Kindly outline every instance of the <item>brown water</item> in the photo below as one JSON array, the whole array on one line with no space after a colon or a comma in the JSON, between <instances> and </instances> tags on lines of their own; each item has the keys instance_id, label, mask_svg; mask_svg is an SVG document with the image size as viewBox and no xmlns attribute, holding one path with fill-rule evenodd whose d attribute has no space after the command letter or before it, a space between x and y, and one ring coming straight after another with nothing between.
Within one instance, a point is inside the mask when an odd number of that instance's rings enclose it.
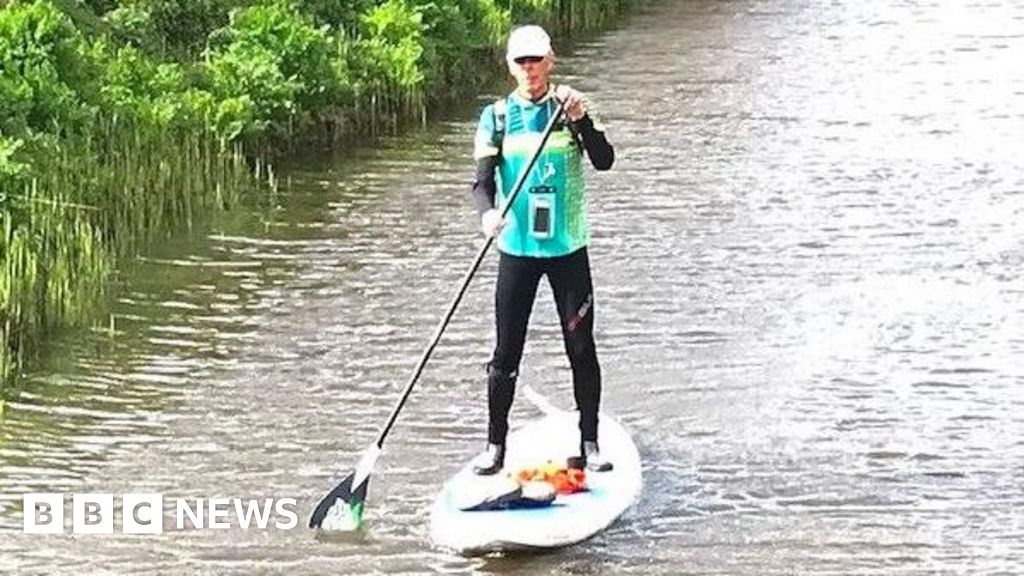
<instances>
[{"instance_id":1,"label":"brown water","mask_svg":"<svg viewBox=\"0 0 1024 576\"><path fill-rule=\"evenodd\" d=\"M593 259L606 408L632 429L646 467L642 500L611 529L584 544L543 556L467 560L429 547L427 506L448 475L481 447L485 426L483 368L492 344L493 256L488 259L403 413L373 477L364 538L320 541L307 530L171 530L160 536L25 535L20 532L22 492L160 492L166 497L298 498L300 524L338 472L348 471L383 423L479 242L467 192L474 105L462 117L344 158L301 158L282 170L283 192L191 239L178 239L127 269L113 334L99 331L61 334L52 355L7 403L0 439L0 571L12 573L459 573L559 574L1024 573L1024 414L1024 176L1018 150L1024 126L1024 3L869 2L666 2L654 4L615 31L583 44L559 63L563 78L590 93L606 112L620 157L613 172L592 175ZM569 376L546 287L535 310L523 377L563 406L571 405ZM537 414L520 400L514 419Z\"/></svg>"}]
</instances>

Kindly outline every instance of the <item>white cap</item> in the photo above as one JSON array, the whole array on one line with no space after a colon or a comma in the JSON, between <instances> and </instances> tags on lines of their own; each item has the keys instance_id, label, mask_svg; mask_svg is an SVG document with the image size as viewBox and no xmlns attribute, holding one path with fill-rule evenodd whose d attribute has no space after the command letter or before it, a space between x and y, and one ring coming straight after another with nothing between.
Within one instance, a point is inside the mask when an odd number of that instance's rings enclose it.
<instances>
[{"instance_id":1,"label":"white cap","mask_svg":"<svg viewBox=\"0 0 1024 576\"><path fill-rule=\"evenodd\" d=\"M507 55L508 60L514 60L521 57L544 57L552 52L550 36L538 25L525 25L512 30L508 40Z\"/></svg>"}]
</instances>

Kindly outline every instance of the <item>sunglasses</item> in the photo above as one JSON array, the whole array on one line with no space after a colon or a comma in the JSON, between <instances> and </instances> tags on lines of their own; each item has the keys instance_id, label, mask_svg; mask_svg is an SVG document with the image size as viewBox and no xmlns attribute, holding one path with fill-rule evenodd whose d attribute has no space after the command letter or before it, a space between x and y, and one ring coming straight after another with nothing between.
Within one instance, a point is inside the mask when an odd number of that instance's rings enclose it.
<instances>
[{"instance_id":1,"label":"sunglasses","mask_svg":"<svg viewBox=\"0 0 1024 576\"><path fill-rule=\"evenodd\" d=\"M529 63L534 64L541 62L545 58L541 56L524 56L513 59L515 63L521 65Z\"/></svg>"}]
</instances>

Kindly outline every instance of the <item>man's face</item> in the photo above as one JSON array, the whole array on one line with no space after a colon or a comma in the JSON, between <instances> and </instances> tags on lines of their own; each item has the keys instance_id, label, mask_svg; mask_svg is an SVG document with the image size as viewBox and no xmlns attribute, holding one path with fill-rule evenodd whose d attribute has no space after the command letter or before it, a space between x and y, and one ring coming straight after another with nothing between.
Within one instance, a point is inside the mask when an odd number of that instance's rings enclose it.
<instances>
[{"instance_id":1,"label":"man's face","mask_svg":"<svg viewBox=\"0 0 1024 576\"><path fill-rule=\"evenodd\" d=\"M550 54L543 57L522 57L507 61L510 72L516 80L520 90L525 91L534 96L539 96L546 90L554 62L553 56Z\"/></svg>"}]
</instances>

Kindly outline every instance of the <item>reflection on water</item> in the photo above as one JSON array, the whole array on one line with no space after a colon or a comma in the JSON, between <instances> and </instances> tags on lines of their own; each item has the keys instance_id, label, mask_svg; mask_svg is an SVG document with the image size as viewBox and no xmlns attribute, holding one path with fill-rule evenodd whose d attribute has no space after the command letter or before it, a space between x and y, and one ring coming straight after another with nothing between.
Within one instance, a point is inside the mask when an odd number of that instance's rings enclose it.
<instances>
[{"instance_id":1,"label":"reflection on water","mask_svg":"<svg viewBox=\"0 0 1024 576\"><path fill-rule=\"evenodd\" d=\"M20 534L20 494L26 491L162 492L168 497L297 497L308 508L374 438L478 245L469 199L471 116L441 124L345 159L305 158L284 170L285 191L267 206L217 223L206 237L169 244L127 269L113 329L60 335L51 357L8 402L0 439L0 566L10 571L140 571L403 573L483 571L505 573L850 573L1019 572L1024 561L1024 391L1023 289L1018 273L1024 263L1024 180L1014 151L1024 124L1024 7L1009 2L955 6L887 1L857 2L662 2L558 62L564 79L592 94L609 118L620 161L609 174L593 174L594 264L606 406L634 431L646 466L644 497L624 520L596 539L553 555L465 560L428 547L426 507L447 475L481 446L485 424L482 366L489 356L494 259L489 257L399 421L372 482L367 532L360 541L323 541L301 530L171 532L158 537L30 537ZM522 376L569 406L571 386L547 289L541 289ZM513 417L535 414L521 401Z\"/></svg>"}]
</instances>

